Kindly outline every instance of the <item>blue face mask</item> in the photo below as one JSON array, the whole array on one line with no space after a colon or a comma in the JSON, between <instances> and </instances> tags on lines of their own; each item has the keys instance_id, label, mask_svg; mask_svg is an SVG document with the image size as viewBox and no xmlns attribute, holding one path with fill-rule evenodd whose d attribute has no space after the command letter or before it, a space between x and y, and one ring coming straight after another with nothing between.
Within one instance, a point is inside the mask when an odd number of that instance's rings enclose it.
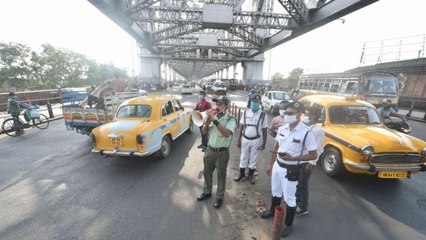
<instances>
[{"instance_id":1,"label":"blue face mask","mask_svg":"<svg viewBox=\"0 0 426 240\"><path fill-rule=\"evenodd\" d=\"M251 109L254 110L258 110L260 106L261 105L257 102L251 102Z\"/></svg>"}]
</instances>

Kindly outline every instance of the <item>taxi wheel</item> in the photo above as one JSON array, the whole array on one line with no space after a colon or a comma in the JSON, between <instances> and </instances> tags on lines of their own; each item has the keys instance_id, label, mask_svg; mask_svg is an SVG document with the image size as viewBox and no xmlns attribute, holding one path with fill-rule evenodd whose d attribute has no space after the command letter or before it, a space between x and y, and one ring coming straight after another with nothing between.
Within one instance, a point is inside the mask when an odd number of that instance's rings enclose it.
<instances>
[{"instance_id":1,"label":"taxi wheel","mask_svg":"<svg viewBox=\"0 0 426 240\"><path fill-rule=\"evenodd\" d=\"M336 177L343 174L345 171L344 164L343 166L341 154L339 151L332 147L327 147L322 155L322 157L321 166L323 170L327 175L332 177Z\"/></svg>"},{"instance_id":2,"label":"taxi wheel","mask_svg":"<svg viewBox=\"0 0 426 240\"><path fill-rule=\"evenodd\" d=\"M160 156L161 158L165 158L170 154L171 148L171 141L168 135L164 136L161 143L161 147L159 151Z\"/></svg>"}]
</instances>

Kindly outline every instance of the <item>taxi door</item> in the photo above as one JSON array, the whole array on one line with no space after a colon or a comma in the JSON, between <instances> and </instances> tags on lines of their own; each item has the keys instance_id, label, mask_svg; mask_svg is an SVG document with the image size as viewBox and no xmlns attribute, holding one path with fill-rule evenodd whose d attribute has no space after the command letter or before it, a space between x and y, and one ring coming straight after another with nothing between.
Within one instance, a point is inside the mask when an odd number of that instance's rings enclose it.
<instances>
[{"instance_id":1,"label":"taxi door","mask_svg":"<svg viewBox=\"0 0 426 240\"><path fill-rule=\"evenodd\" d=\"M174 108L175 111L177 115L177 122L179 126L179 135L183 133L186 129L188 129L190 122L190 117L188 113L185 113L184 109L180 103L179 100L176 99L172 100L172 101Z\"/></svg>"},{"instance_id":2,"label":"taxi door","mask_svg":"<svg viewBox=\"0 0 426 240\"><path fill-rule=\"evenodd\" d=\"M163 117L163 123L162 134L164 135L168 133L170 133L172 137L172 139L174 139L178 136L179 132L178 113L174 111L174 108L171 100L164 102L162 109ZM166 115L163 114L166 113Z\"/></svg>"}]
</instances>

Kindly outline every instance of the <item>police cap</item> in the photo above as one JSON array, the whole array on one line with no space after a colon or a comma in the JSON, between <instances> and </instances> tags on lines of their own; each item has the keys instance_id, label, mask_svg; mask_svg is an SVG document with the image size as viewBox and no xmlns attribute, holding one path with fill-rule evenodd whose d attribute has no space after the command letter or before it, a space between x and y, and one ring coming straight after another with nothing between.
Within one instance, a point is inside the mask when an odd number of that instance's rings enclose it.
<instances>
[{"instance_id":1,"label":"police cap","mask_svg":"<svg viewBox=\"0 0 426 240\"><path fill-rule=\"evenodd\" d=\"M303 104L299 102L295 101L290 103L285 106L284 110L287 110L288 108L292 108L297 110L300 114L301 113L305 112L305 108Z\"/></svg>"},{"instance_id":2,"label":"police cap","mask_svg":"<svg viewBox=\"0 0 426 240\"><path fill-rule=\"evenodd\" d=\"M216 97L211 100L214 102L218 102L222 103L227 106L229 103L229 99L225 96L221 95L221 96Z\"/></svg>"},{"instance_id":3,"label":"police cap","mask_svg":"<svg viewBox=\"0 0 426 240\"><path fill-rule=\"evenodd\" d=\"M261 96L258 94L254 94L251 98L251 100L256 100L261 101Z\"/></svg>"}]
</instances>

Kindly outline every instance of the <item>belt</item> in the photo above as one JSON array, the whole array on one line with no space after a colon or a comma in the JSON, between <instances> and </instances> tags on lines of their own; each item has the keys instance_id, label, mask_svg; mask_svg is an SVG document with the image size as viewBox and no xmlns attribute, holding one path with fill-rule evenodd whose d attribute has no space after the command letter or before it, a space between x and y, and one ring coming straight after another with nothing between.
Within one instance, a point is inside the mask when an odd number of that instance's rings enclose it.
<instances>
[{"instance_id":1,"label":"belt","mask_svg":"<svg viewBox=\"0 0 426 240\"><path fill-rule=\"evenodd\" d=\"M286 164L279 161L277 160L279 159L276 160L279 166L283 168L288 168L290 166L297 166L297 164Z\"/></svg>"},{"instance_id":2,"label":"belt","mask_svg":"<svg viewBox=\"0 0 426 240\"><path fill-rule=\"evenodd\" d=\"M252 140L260 138L260 136L253 137L249 138L251 137L247 137L243 135L243 137L249 140Z\"/></svg>"},{"instance_id":3,"label":"belt","mask_svg":"<svg viewBox=\"0 0 426 240\"><path fill-rule=\"evenodd\" d=\"M214 152L228 151L227 150L229 149L227 148L214 148L210 146L207 147Z\"/></svg>"}]
</instances>

